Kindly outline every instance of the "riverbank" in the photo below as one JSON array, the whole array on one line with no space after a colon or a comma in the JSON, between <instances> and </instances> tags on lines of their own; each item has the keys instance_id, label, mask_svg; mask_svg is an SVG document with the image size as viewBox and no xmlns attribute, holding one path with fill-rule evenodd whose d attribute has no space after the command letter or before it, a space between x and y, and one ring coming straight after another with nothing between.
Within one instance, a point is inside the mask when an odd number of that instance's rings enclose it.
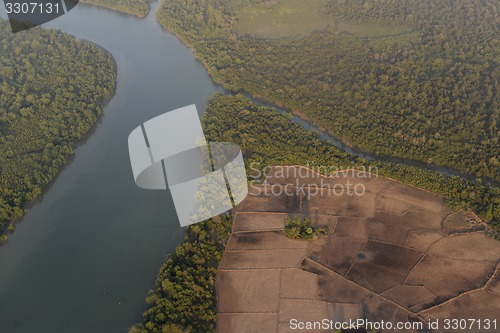
<instances>
[{"instance_id":1,"label":"riverbank","mask_svg":"<svg viewBox=\"0 0 500 333\"><path fill-rule=\"evenodd\" d=\"M129 1L119 0L80 0L80 3L82 3L101 7L117 11L121 13L132 15L137 16L135 17L143 18L149 14L150 8L150 3L154 2L151 0L133 0Z\"/></svg>"},{"instance_id":2,"label":"riverbank","mask_svg":"<svg viewBox=\"0 0 500 333\"><path fill-rule=\"evenodd\" d=\"M198 332L215 333L217 315L216 311L217 305L216 273L232 228L232 214L223 214L203 222L186 227L184 239L181 245L176 248L174 253L170 254L158 273L154 288L147 297L148 308L144 313L143 323L130 328L129 333L166 332Z\"/></svg>"},{"instance_id":3,"label":"riverbank","mask_svg":"<svg viewBox=\"0 0 500 333\"><path fill-rule=\"evenodd\" d=\"M30 65L38 68L39 72L48 71L53 77L41 92L34 87L30 95L24 97L27 105L20 111L10 110L9 117L5 122L4 134L12 131L16 135L11 135L2 141L3 155L3 162L1 178L2 184L0 210L0 245L6 242L9 236L15 229L15 224L21 221L29 208L39 201L73 157L75 148L86 140L101 118L105 107L114 96L117 82L117 64L111 53L93 42L76 38L68 34L49 30L27 31L23 37L15 36L16 46L24 50L23 56L30 57L32 40L49 40L51 44L46 46L45 54L53 54L50 62L39 64L39 60L26 60ZM62 59L64 55L54 54L53 48L59 43L67 43L66 52L82 59L82 66L90 62L100 61L95 73L80 73L76 67L65 71L60 69L71 66L72 60ZM68 105L73 105L70 110L47 98L48 94L53 94L56 98L64 92ZM25 87L30 84L21 78L10 83L15 87ZM67 122L62 123L53 117L55 112L67 118ZM58 68L44 68L52 63L56 59ZM3 104L7 109L11 108L10 102L4 100ZM66 83L60 88L60 82L72 82L70 89ZM74 87L86 93L74 94ZM37 138L37 142L30 142L33 135ZM25 154L26 149L33 151L29 155ZM9 62L8 57L4 57L4 61ZM86 79L74 79L81 76ZM18 65L12 64L14 70ZM56 109L48 113L50 108ZM5 98L10 97L8 92ZM81 102L85 104L72 104Z\"/></svg>"}]
</instances>

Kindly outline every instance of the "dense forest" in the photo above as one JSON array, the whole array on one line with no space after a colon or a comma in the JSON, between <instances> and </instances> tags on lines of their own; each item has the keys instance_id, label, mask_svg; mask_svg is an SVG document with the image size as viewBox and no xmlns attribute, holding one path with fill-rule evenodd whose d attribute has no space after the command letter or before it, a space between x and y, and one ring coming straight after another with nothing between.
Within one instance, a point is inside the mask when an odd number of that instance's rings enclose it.
<instances>
[{"instance_id":1,"label":"dense forest","mask_svg":"<svg viewBox=\"0 0 500 333\"><path fill-rule=\"evenodd\" d=\"M315 133L306 131L298 125L290 121L289 117L251 102L241 95L233 96L216 95L209 100L207 111L202 120L208 141L223 141L236 143L242 147L250 182L254 181L252 172L258 162L264 171L265 166L291 164L325 166L336 166L340 169L347 166L376 166L380 174L406 183L415 185L449 197L448 204L458 208L472 208L491 224L493 229L500 233L500 188L486 188L476 184L469 183L458 177L449 178L437 173L416 168L386 163L369 162L352 156L327 143L320 140ZM132 328L129 333L196 333L215 332L216 308L215 280L217 265L222 255L224 242L228 239L231 225L230 216L222 216L203 223L188 227L183 244L168 258L158 275L155 288L147 298L148 308L144 314L143 323ZM321 235L321 230L312 230L308 233L306 224L301 221L297 222L305 231L305 235L301 235L301 229L297 231L300 238L308 238L316 231ZM490 235L499 237L493 230ZM289 225L292 230L297 225ZM297 234L290 229L290 234Z\"/></svg>"},{"instance_id":2,"label":"dense forest","mask_svg":"<svg viewBox=\"0 0 500 333\"><path fill-rule=\"evenodd\" d=\"M103 7L119 11L128 14L134 15L140 17L146 16L149 12L149 4L154 0L81 0L82 3L86 3Z\"/></svg>"},{"instance_id":3,"label":"dense forest","mask_svg":"<svg viewBox=\"0 0 500 333\"><path fill-rule=\"evenodd\" d=\"M480 178L500 180L500 105L498 96L500 48L497 38L500 34L500 2L496 0L313 0L306 2L295 0L173 0L164 2L158 13L158 20L166 28L174 32L193 48L215 79L233 91L245 91L291 110L326 130L346 143L374 153L414 159L431 164L452 167ZM309 21L327 22L321 29ZM275 27L284 27L278 35L272 37ZM302 27L307 34L297 34L297 27ZM299 10L304 19L293 19ZM286 34L287 27L296 34Z\"/></svg>"},{"instance_id":4,"label":"dense forest","mask_svg":"<svg viewBox=\"0 0 500 333\"><path fill-rule=\"evenodd\" d=\"M54 178L73 153L74 145L96 122L103 109L103 105L114 93L116 81L115 66L112 56L100 48L86 41L78 41L68 35L58 31L35 28L23 33L11 34L9 25L5 21L0 23L0 237L5 240L5 228L14 228L9 223L13 220L22 216L28 203L38 196L46 185Z\"/></svg>"}]
</instances>

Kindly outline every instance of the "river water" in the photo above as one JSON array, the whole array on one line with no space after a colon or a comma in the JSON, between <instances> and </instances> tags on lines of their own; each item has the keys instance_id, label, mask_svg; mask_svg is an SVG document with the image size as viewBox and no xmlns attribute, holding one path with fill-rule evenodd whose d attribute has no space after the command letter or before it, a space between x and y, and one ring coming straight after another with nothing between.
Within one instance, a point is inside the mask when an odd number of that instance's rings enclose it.
<instances>
[{"instance_id":1,"label":"river water","mask_svg":"<svg viewBox=\"0 0 500 333\"><path fill-rule=\"evenodd\" d=\"M118 77L116 95L105 109L104 117L89 138L76 149L75 158L62 172L40 201L30 209L5 246L0 246L0 333L102 333L125 332L127 327L140 320L145 304L144 299L151 288L164 257L180 243L183 235L168 191L150 191L137 188L133 180L128 154L127 139L130 132L146 120L170 110L195 103L200 113L204 111L206 101L217 89L200 63L196 61L191 51L172 35L163 31L155 21L154 12L144 19L121 14L107 9L81 4L67 14L45 25L97 43L109 51L117 61ZM5 18L2 4L0 11Z\"/></svg>"},{"instance_id":2,"label":"river water","mask_svg":"<svg viewBox=\"0 0 500 333\"><path fill-rule=\"evenodd\" d=\"M150 16L141 19L102 8L81 4L67 14L45 25L97 43L109 51L117 62L118 78L116 94L106 108L104 116L88 139L76 148L75 157L18 225L6 245L0 247L0 333L104 333L125 332L130 325L139 321L145 305L144 299L166 254L171 253L181 241L183 235L168 191L151 191L139 189L133 182L128 153L127 138L130 132L145 121L169 110L196 103L200 113L204 112L206 99L216 91L225 92L222 88L214 85L204 67L195 60L191 50L157 24L154 16L158 3L154 3ZM353 154L369 160L374 159L422 167L448 175L458 175L472 180L472 177L452 169L430 166L410 160L376 156L347 146L325 133L319 133L320 137ZM316 128L294 115L293 120L309 130ZM1 8L0 15L5 18L5 12Z\"/></svg>"}]
</instances>

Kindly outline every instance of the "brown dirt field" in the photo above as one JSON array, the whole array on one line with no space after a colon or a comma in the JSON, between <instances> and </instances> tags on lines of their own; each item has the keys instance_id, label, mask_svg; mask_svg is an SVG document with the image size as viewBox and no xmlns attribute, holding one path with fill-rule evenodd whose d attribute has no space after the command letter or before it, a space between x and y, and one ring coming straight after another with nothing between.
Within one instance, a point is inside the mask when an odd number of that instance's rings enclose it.
<instances>
[{"instance_id":1,"label":"brown dirt field","mask_svg":"<svg viewBox=\"0 0 500 333\"><path fill-rule=\"evenodd\" d=\"M393 198L404 201L412 205L421 207L436 213L440 213L444 206L445 199L442 197L427 191L403 184L399 183L396 183L392 186L388 187L382 192L385 196Z\"/></svg>"},{"instance_id":2,"label":"brown dirt field","mask_svg":"<svg viewBox=\"0 0 500 333\"><path fill-rule=\"evenodd\" d=\"M291 197L284 192L277 195L271 195L268 199L268 212L279 212L296 213L300 213L301 209L302 197L299 195L294 193ZM275 193L279 193L276 190Z\"/></svg>"},{"instance_id":3,"label":"brown dirt field","mask_svg":"<svg viewBox=\"0 0 500 333\"><path fill-rule=\"evenodd\" d=\"M422 252L391 244L377 242L370 240L358 255L351 269L345 277L377 293L383 292L403 282L411 270L423 256Z\"/></svg>"},{"instance_id":4,"label":"brown dirt field","mask_svg":"<svg viewBox=\"0 0 500 333\"><path fill-rule=\"evenodd\" d=\"M276 314L258 313L260 314L252 313L248 313L228 314L220 313L218 317L217 327L217 331L223 333L230 333L239 332L252 333L275 332L277 325L277 321L278 315Z\"/></svg>"},{"instance_id":5,"label":"brown dirt field","mask_svg":"<svg viewBox=\"0 0 500 333\"><path fill-rule=\"evenodd\" d=\"M488 289L496 293L500 296L500 274L497 268L497 272L494 277L493 277L488 285Z\"/></svg>"},{"instance_id":6,"label":"brown dirt field","mask_svg":"<svg viewBox=\"0 0 500 333\"><path fill-rule=\"evenodd\" d=\"M374 217L376 213L376 194L369 193L365 193L365 194L361 196L357 195L352 195L350 203L345 215L347 216L360 217Z\"/></svg>"},{"instance_id":7,"label":"brown dirt field","mask_svg":"<svg viewBox=\"0 0 500 333\"><path fill-rule=\"evenodd\" d=\"M269 204L268 198L264 197L247 196L247 197L244 201L239 204L238 209L241 212L266 212L270 210L268 208Z\"/></svg>"},{"instance_id":8,"label":"brown dirt field","mask_svg":"<svg viewBox=\"0 0 500 333\"><path fill-rule=\"evenodd\" d=\"M340 237L358 238L366 240L369 238L366 231L365 218L345 217L339 217L337 223L335 230L335 236Z\"/></svg>"},{"instance_id":9,"label":"brown dirt field","mask_svg":"<svg viewBox=\"0 0 500 333\"><path fill-rule=\"evenodd\" d=\"M350 171L336 173L330 177L331 184L337 184L341 185L345 187L348 183L354 186L360 184L364 185L367 192L375 193L379 193L385 189L388 186L392 185L394 182L388 179L381 177L376 177L375 175L356 171L349 170Z\"/></svg>"},{"instance_id":10,"label":"brown dirt field","mask_svg":"<svg viewBox=\"0 0 500 333\"><path fill-rule=\"evenodd\" d=\"M271 229L283 229L285 224L284 221L288 214L284 213L271 214L267 213L247 213L241 212L237 214L239 223L234 225L233 231L237 232L240 231L268 230Z\"/></svg>"},{"instance_id":11,"label":"brown dirt field","mask_svg":"<svg viewBox=\"0 0 500 333\"><path fill-rule=\"evenodd\" d=\"M322 253L324 248L330 237L322 237L310 242L309 241L309 246L307 251L307 255L310 259L315 261L319 261L321 257L321 253Z\"/></svg>"},{"instance_id":12,"label":"brown dirt field","mask_svg":"<svg viewBox=\"0 0 500 333\"><path fill-rule=\"evenodd\" d=\"M270 185L262 184L249 184L248 191L248 197L267 197L266 194L267 193L271 192L270 191L271 186Z\"/></svg>"},{"instance_id":13,"label":"brown dirt field","mask_svg":"<svg viewBox=\"0 0 500 333\"><path fill-rule=\"evenodd\" d=\"M493 329L490 330L480 329L477 326L471 329L445 330L441 325L441 331L448 333L475 333L498 332L498 319L500 319L500 296L484 291L478 291L463 295L451 302L449 302L425 312L421 315L426 319L434 319L439 318L441 321L446 318L451 319L488 319L492 320L497 319L497 330Z\"/></svg>"},{"instance_id":14,"label":"brown dirt field","mask_svg":"<svg viewBox=\"0 0 500 333\"><path fill-rule=\"evenodd\" d=\"M311 225L317 227L328 227L332 232L334 231L337 224L338 218L339 217L328 215L320 214L316 212L309 214L308 217L311 221Z\"/></svg>"},{"instance_id":15,"label":"brown dirt field","mask_svg":"<svg viewBox=\"0 0 500 333\"><path fill-rule=\"evenodd\" d=\"M500 261L500 242L493 239L489 238L483 234L477 233L472 234L467 234L455 235L445 238L431 246L429 252L444 256L462 259L483 260L495 264ZM469 245L474 244L474 247Z\"/></svg>"},{"instance_id":16,"label":"brown dirt field","mask_svg":"<svg viewBox=\"0 0 500 333\"><path fill-rule=\"evenodd\" d=\"M365 222L368 236L370 239L385 242L387 242L403 246L405 246L408 238L408 236L411 230L402 226L395 225L395 224L388 220L377 218L373 219L369 219Z\"/></svg>"},{"instance_id":17,"label":"brown dirt field","mask_svg":"<svg viewBox=\"0 0 500 333\"><path fill-rule=\"evenodd\" d=\"M323 250L319 255L318 261L325 266L342 275L345 275L356 258L357 254L361 251L366 241L362 239L341 237L336 237L332 236L328 237L327 244L324 245Z\"/></svg>"},{"instance_id":18,"label":"brown dirt field","mask_svg":"<svg viewBox=\"0 0 500 333\"><path fill-rule=\"evenodd\" d=\"M406 245L411 248L414 248L421 251L427 251L431 245L444 237L443 235L438 232L432 231L411 231L409 235L408 240Z\"/></svg>"},{"instance_id":19,"label":"brown dirt field","mask_svg":"<svg viewBox=\"0 0 500 333\"><path fill-rule=\"evenodd\" d=\"M250 232L234 233L228 242L227 249L232 250L251 250L274 249L306 249L308 246L307 242L299 240L293 240L284 236L284 231L278 231Z\"/></svg>"},{"instance_id":20,"label":"brown dirt field","mask_svg":"<svg viewBox=\"0 0 500 333\"><path fill-rule=\"evenodd\" d=\"M293 269L283 269L281 272L281 282L280 297L284 298L295 299L293 298L302 299L315 299L317 296L319 291L318 284L318 276L314 274L295 268Z\"/></svg>"},{"instance_id":21,"label":"brown dirt field","mask_svg":"<svg viewBox=\"0 0 500 333\"><path fill-rule=\"evenodd\" d=\"M329 318L337 322L339 322L351 320L355 321L358 319L363 319L364 315L363 314L363 308L362 304L338 303L329 303Z\"/></svg>"},{"instance_id":22,"label":"brown dirt field","mask_svg":"<svg viewBox=\"0 0 500 333\"><path fill-rule=\"evenodd\" d=\"M390 213L394 215L401 215L407 210L411 207L411 204L407 202L400 200L387 196L385 196L381 194L378 198L376 205L377 210L384 211Z\"/></svg>"},{"instance_id":23,"label":"brown dirt field","mask_svg":"<svg viewBox=\"0 0 500 333\"><path fill-rule=\"evenodd\" d=\"M361 304L371 293L370 291L360 286L323 266L319 265L308 259L304 259L299 267L304 270L318 275L318 284L320 292L319 295L320 295L319 299L332 303L338 303Z\"/></svg>"},{"instance_id":24,"label":"brown dirt field","mask_svg":"<svg viewBox=\"0 0 500 333\"><path fill-rule=\"evenodd\" d=\"M325 180L328 178L319 174L313 170L303 167L288 167L274 167L270 168L268 175L265 180L265 184L276 184L283 185L292 184L298 186L306 185L304 186L312 185L321 186L321 180Z\"/></svg>"},{"instance_id":25,"label":"brown dirt field","mask_svg":"<svg viewBox=\"0 0 500 333\"><path fill-rule=\"evenodd\" d=\"M429 318L487 318L500 320L500 242L487 238L483 232L477 232L485 225L471 213L455 212L444 205L444 198L431 193L384 178L359 178L349 173L336 178L325 178L311 172L311 179L300 179L298 184L324 182L331 185L363 184L368 191L364 198L346 194L336 195L332 189L308 198L307 193L272 195L269 184L254 186L235 214L233 230L217 273L218 309L218 332L228 333L267 332L292 332L287 321L291 318L307 321L329 319L345 320L354 317L362 317L372 321L390 321L425 320ZM313 226L327 226L330 235L309 241L288 239L283 232L286 215L310 218ZM292 166L286 171L293 176L269 179L269 183L296 183ZM280 169L272 170L276 175Z\"/></svg>"},{"instance_id":26,"label":"brown dirt field","mask_svg":"<svg viewBox=\"0 0 500 333\"><path fill-rule=\"evenodd\" d=\"M219 265L225 269L266 269L291 267L289 268L297 267L301 260L307 253L307 249L289 249L281 250L273 249L269 250L241 251L230 251L223 258Z\"/></svg>"},{"instance_id":27,"label":"brown dirt field","mask_svg":"<svg viewBox=\"0 0 500 333\"><path fill-rule=\"evenodd\" d=\"M403 214L403 218L406 220L406 224L410 226L414 230L441 230L443 218L440 214L418 207L412 207Z\"/></svg>"},{"instance_id":28,"label":"brown dirt field","mask_svg":"<svg viewBox=\"0 0 500 333\"><path fill-rule=\"evenodd\" d=\"M409 316L407 312L403 309L391 303L386 301L379 296L374 294L370 295L364 303L366 314L368 318L376 318L376 321L384 321L393 323L404 322L409 321ZM390 330L380 330L384 333L386 332L411 333L416 333L416 330L397 330L394 329ZM374 319L371 320L375 321Z\"/></svg>"},{"instance_id":29,"label":"brown dirt field","mask_svg":"<svg viewBox=\"0 0 500 333\"><path fill-rule=\"evenodd\" d=\"M282 299L280 303L279 314L279 323L288 323L292 319L296 319L300 321L320 321L325 318L328 318L328 303L323 301L315 300L284 299Z\"/></svg>"},{"instance_id":30,"label":"brown dirt field","mask_svg":"<svg viewBox=\"0 0 500 333\"><path fill-rule=\"evenodd\" d=\"M408 277L406 284L411 285L425 285L426 287L444 300L454 297L466 291L483 287L491 276L495 268L493 265L475 261L468 261L439 257L429 254L418 264Z\"/></svg>"},{"instance_id":31,"label":"brown dirt field","mask_svg":"<svg viewBox=\"0 0 500 333\"><path fill-rule=\"evenodd\" d=\"M470 229L470 226L466 219L466 215L464 211L460 211L454 213L447 217L444 223L444 228L451 231L457 231Z\"/></svg>"},{"instance_id":32,"label":"brown dirt field","mask_svg":"<svg viewBox=\"0 0 500 333\"><path fill-rule=\"evenodd\" d=\"M445 205L441 213L441 215L446 217L447 216L455 212L456 210L446 205Z\"/></svg>"},{"instance_id":33,"label":"brown dirt field","mask_svg":"<svg viewBox=\"0 0 500 333\"><path fill-rule=\"evenodd\" d=\"M278 313L279 301L280 270L254 270L250 271L219 271L217 276L218 304L218 313L248 313L255 312L259 313L266 312Z\"/></svg>"},{"instance_id":34,"label":"brown dirt field","mask_svg":"<svg viewBox=\"0 0 500 333\"><path fill-rule=\"evenodd\" d=\"M424 310L428 309L436 305L436 304L440 304L441 302L438 297L434 297L436 298L430 299L428 300L418 304L409 308L410 311L414 313L419 313Z\"/></svg>"},{"instance_id":35,"label":"brown dirt field","mask_svg":"<svg viewBox=\"0 0 500 333\"><path fill-rule=\"evenodd\" d=\"M330 190L327 194L320 196L314 196L310 198L309 203L309 212L315 212L315 209L322 214L328 215L341 216L345 216L351 197L347 195L335 195Z\"/></svg>"},{"instance_id":36,"label":"brown dirt field","mask_svg":"<svg viewBox=\"0 0 500 333\"><path fill-rule=\"evenodd\" d=\"M278 333L292 333L301 332L297 330L294 330L290 327L289 323L280 323L278 329ZM310 330L305 330L305 332L310 333L324 333L329 331L322 330L318 330L312 329Z\"/></svg>"},{"instance_id":37,"label":"brown dirt field","mask_svg":"<svg viewBox=\"0 0 500 333\"><path fill-rule=\"evenodd\" d=\"M408 218L405 214L401 215L397 215L393 214L383 211L377 211L376 214L375 218L383 223L391 226L395 228L406 228L411 229L412 225Z\"/></svg>"},{"instance_id":38,"label":"brown dirt field","mask_svg":"<svg viewBox=\"0 0 500 333\"><path fill-rule=\"evenodd\" d=\"M433 293L424 286L397 285L389 290L381 294L385 297L392 300L397 303L406 308L412 307L426 301L432 300L437 296Z\"/></svg>"}]
</instances>

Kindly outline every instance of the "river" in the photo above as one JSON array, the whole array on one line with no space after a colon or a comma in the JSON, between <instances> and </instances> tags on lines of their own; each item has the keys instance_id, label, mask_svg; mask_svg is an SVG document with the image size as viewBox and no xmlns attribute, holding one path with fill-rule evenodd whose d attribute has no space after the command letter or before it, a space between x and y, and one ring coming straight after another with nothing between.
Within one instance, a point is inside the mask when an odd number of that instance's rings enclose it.
<instances>
[{"instance_id":1,"label":"river","mask_svg":"<svg viewBox=\"0 0 500 333\"><path fill-rule=\"evenodd\" d=\"M116 60L118 72L116 94L107 106L102 119L88 139L79 145L72 160L38 202L31 207L6 244L0 247L0 333L101 333L126 332L126 328L140 320L148 290L152 288L157 273L164 259L182 241L183 231L179 225L168 191L150 191L137 188L133 180L128 154L127 139L130 132L146 120L170 110L195 103L200 113L204 111L207 98L217 89L202 65L196 61L191 51L172 35L162 30L155 20L156 2L151 14L143 19L121 14L107 9L81 4L67 14L45 25L97 43L109 51ZM2 4L0 11L5 18Z\"/></svg>"},{"instance_id":2,"label":"river","mask_svg":"<svg viewBox=\"0 0 500 333\"><path fill-rule=\"evenodd\" d=\"M200 113L204 112L207 98L217 91L224 92L222 88L214 85L202 64L196 61L190 49L156 23L154 14L159 4L155 3L149 15L144 20L103 8L80 4L67 14L45 25L97 43L112 54L117 64L118 75L116 95L106 107L103 117L87 140L77 147L74 158L35 204L29 210L6 245L0 247L0 333L104 333L125 332L130 325L139 321L145 305L144 299L166 254L171 253L181 241L183 235L168 191L151 191L139 189L133 182L126 139L132 130L143 122L169 110L195 103ZM351 153L370 160L374 159L424 167L444 174L474 178L452 169L430 166L415 161L376 156L347 146L325 133L320 133L320 137ZM310 124L294 115L293 120L309 130L315 128ZM5 17L5 12L1 9L0 16Z\"/></svg>"}]
</instances>

